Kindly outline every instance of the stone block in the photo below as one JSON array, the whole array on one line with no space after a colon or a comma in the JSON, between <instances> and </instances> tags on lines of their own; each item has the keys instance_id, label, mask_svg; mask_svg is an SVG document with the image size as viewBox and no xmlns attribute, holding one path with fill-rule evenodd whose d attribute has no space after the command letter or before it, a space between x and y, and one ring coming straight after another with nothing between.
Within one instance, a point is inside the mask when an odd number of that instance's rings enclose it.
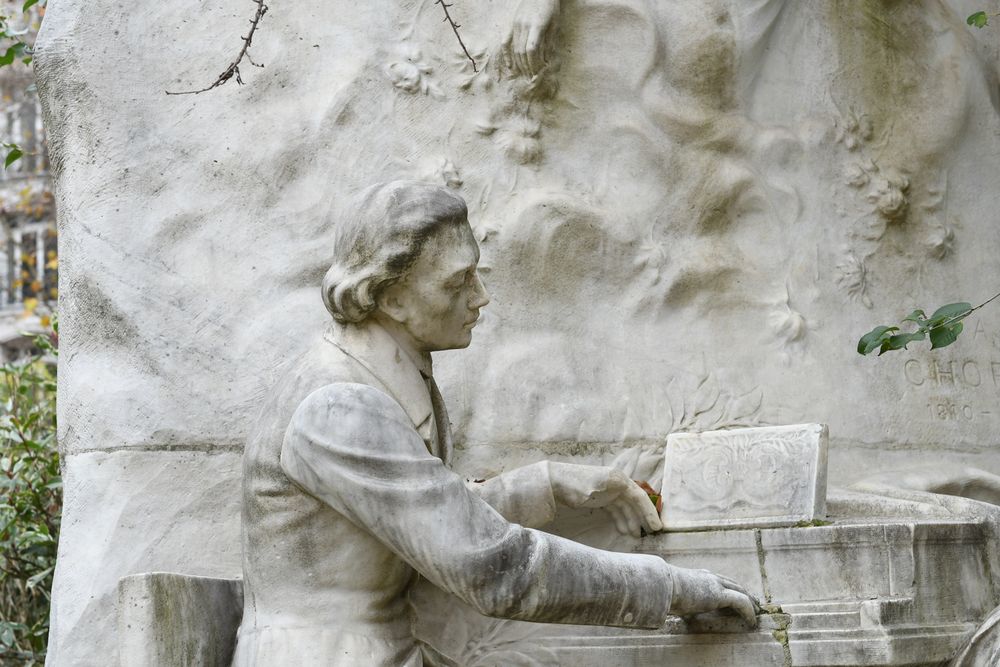
<instances>
[{"instance_id":1,"label":"stone block","mask_svg":"<svg viewBox=\"0 0 1000 667\"><path fill-rule=\"evenodd\" d=\"M908 524L853 523L809 528L780 528L760 531L761 551L767 569L770 594L776 603L834 600L870 599L912 594L913 564L911 528Z\"/></svg>"},{"instance_id":2,"label":"stone block","mask_svg":"<svg viewBox=\"0 0 1000 667\"><path fill-rule=\"evenodd\" d=\"M659 555L674 565L703 567L737 578L771 607L752 632L732 613L709 613L685 619L671 618L659 630L629 630L570 625L546 625L484 617L423 581L412 598L417 610L416 634L457 664L525 664L584 667L611 665L670 665L674 667L707 667L791 665L802 667L864 666L929 667L945 664L966 642L988 642L999 633L996 613L977 636L979 622L1000 599L989 575L980 569L993 547L990 528L975 517L913 520L893 516L910 508L904 503L893 509L891 499L878 499L886 519L838 515L833 525L745 530L656 533L636 542L620 538L620 548ZM968 659L961 667L985 664Z\"/></svg>"},{"instance_id":3,"label":"stone block","mask_svg":"<svg viewBox=\"0 0 1000 667\"><path fill-rule=\"evenodd\" d=\"M68 455L64 460L65 503L54 586L53 631L49 639L47 664L57 667L107 667L118 663L115 603L120 578L150 571L168 571L208 577L234 577L240 574L239 474L242 460L239 452L159 451L104 451Z\"/></svg>"},{"instance_id":4,"label":"stone block","mask_svg":"<svg viewBox=\"0 0 1000 667\"><path fill-rule=\"evenodd\" d=\"M826 426L818 423L785 426L671 434L667 441L662 491L664 504L662 519L666 530L691 530L711 528L787 526L824 519L825 515L828 434Z\"/></svg>"},{"instance_id":5,"label":"stone block","mask_svg":"<svg viewBox=\"0 0 1000 667\"><path fill-rule=\"evenodd\" d=\"M659 555L672 565L696 569L706 569L738 581L751 593L763 600L766 592L760 565L759 552L755 532L751 530L729 530L680 533L660 533L645 539L634 551Z\"/></svg>"},{"instance_id":6,"label":"stone block","mask_svg":"<svg viewBox=\"0 0 1000 667\"><path fill-rule=\"evenodd\" d=\"M119 664L123 667L175 667L179 666L230 667L236 641L236 634L242 617L243 591L241 580L190 576L172 573L147 573L121 578L118 590L118 626Z\"/></svg>"}]
</instances>

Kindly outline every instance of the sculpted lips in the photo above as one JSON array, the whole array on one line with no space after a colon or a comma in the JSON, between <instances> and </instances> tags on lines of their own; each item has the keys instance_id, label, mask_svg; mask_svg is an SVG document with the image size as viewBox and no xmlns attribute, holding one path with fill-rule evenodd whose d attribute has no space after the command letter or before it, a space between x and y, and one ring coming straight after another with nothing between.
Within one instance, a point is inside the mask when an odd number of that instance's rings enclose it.
<instances>
[{"instance_id":1,"label":"sculpted lips","mask_svg":"<svg viewBox=\"0 0 1000 667\"><path fill-rule=\"evenodd\" d=\"M477 312L473 318L465 323L464 326L470 328L474 327L478 323L479 319L479 313Z\"/></svg>"}]
</instances>

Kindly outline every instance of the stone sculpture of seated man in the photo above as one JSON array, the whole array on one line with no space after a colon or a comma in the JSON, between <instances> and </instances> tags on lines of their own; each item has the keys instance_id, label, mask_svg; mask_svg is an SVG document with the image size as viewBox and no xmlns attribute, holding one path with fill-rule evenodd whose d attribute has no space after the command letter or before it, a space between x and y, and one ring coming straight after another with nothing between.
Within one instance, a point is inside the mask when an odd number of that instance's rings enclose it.
<instances>
[{"instance_id":1,"label":"stone sculpture of seated man","mask_svg":"<svg viewBox=\"0 0 1000 667\"><path fill-rule=\"evenodd\" d=\"M476 320L489 299L476 271L479 254L462 199L446 189L415 182L396 182L368 188L350 217L336 221L332 265L323 283L323 298L333 318L332 326L293 364L271 392L246 448L244 469L243 542L245 607L234 664L238 666L318 665L421 666L421 650L412 634L406 593L418 574L488 615L530 621L656 628L671 614L685 615L729 607L755 623L754 603L738 584L708 572L672 567L656 556L604 552L532 529L553 519L556 505L608 508L622 531L661 529L653 504L637 485L612 468L540 462L481 483L467 482L448 468L452 442L445 408L432 376L431 351L468 347Z\"/></svg>"}]
</instances>

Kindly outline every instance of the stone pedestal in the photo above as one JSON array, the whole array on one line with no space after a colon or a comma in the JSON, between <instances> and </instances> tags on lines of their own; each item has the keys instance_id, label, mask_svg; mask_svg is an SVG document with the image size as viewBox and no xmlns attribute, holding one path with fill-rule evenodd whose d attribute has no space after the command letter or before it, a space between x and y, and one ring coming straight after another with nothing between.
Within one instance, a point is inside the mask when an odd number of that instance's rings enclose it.
<instances>
[{"instance_id":1,"label":"stone pedestal","mask_svg":"<svg viewBox=\"0 0 1000 667\"><path fill-rule=\"evenodd\" d=\"M982 505L980 518L972 517L978 503L923 494L897 499L842 491L831 498L829 525L659 534L635 540L608 531L600 511L563 514L557 528L595 546L660 555L675 565L708 568L740 580L762 601L765 611L752 631L735 616L709 613L686 620L673 618L659 631L539 624L488 618L423 581L411 595L417 611L417 634L443 664L477 667L508 665L599 667L618 665L689 667L799 667L936 666L954 657L1000 601L1000 584L992 574L998 571L995 512ZM165 667L178 664L225 665L233 648L243 599L239 581L148 573L122 579L119 585L119 644L122 667ZM988 628L978 644L990 646L996 631ZM916 520L898 515L923 516Z\"/></svg>"},{"instance_id":2,"label":"stone pedestal","mask_svg":"<svg viewBox=\"0 0 1000 667\"><path fill-rule=\"evenodd\" d=\"M534 624L485 618L429 587L421 587L415 596L421 610L419 634L458 665L526 664L595 667L612 664L684 667L808 666L937 665L953 657L1000 600L1000 592L993 576L996 558L992 524L938 507L934 518L906 519L892 514L916 513L914 504L858 494L839 494L831 503L830 525L660 534L637 540L577 530L588 518L567 516L564 531L606 548L658 554L675 565L709 569L742 581L764 603L768 613L760 617L759 628L750 632L735 616L703 615L688 621L672 619L662 631L646 631ZM877 508L886 516L861 518L856 513ZM599 522L596 512L588 520Z\"/></svg>"}]
</instances>

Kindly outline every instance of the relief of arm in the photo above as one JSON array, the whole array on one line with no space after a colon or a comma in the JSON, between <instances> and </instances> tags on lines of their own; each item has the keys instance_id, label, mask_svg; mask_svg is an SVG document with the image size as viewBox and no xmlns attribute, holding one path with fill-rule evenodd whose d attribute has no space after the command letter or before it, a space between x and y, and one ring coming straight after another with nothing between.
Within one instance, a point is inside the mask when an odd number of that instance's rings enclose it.
<instances>
[{"instance_id":1,"label":"relief of arm","mask_svg":"<svg viewBox=\"0 0 1000 667\"><path fill-rule=\"evenodd\" d=\"M515 12L511 27L503 44L503 50L510 68L514 73L529 77L536 75L545 67L548 54L553 48L552 43L558 30L558 22L560 11L560 0L521 0Z\"/></svg>"},{"instance_id":2,"label":"relief of arm","mask_svg":"<svg viewBox=\"0 0 1000 667\"><path fill-rule=\"evenodd\" d=\"M556 504L571 508L605 509L611 516L618 532L640 538L642 529L651 534L662 530L662 525L655 507L645 492L621 471L611 467L543 461L506 472L484 481L469 483L469 487L508 520L530 527L540 527L554 519Z\"/></svg>"}]
</instances>

